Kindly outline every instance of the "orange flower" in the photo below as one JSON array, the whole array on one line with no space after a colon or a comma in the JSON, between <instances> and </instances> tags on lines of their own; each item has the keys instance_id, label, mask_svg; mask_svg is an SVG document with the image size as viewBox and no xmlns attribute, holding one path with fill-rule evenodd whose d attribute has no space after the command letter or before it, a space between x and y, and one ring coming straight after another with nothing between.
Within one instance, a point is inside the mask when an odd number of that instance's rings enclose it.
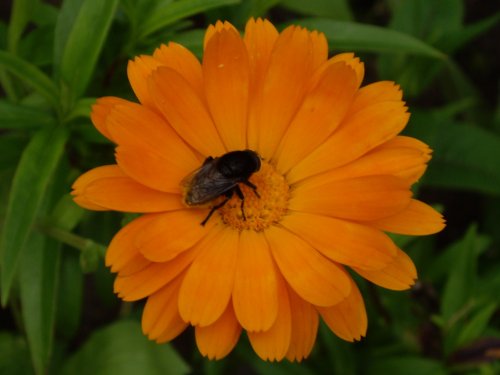
<instances>
[{"instance_id":1,"label":"orange flower","mask_svg":"<svg viewBox=\"0 0 500 375\"><path fill-rule=\"evenodd\" d=\"M140 56L128 64L128 77L140 104L113 97L100 98L92 111L92 121L99 131L116 144L116 165L101 166L82 175L74 184L73 198L80 206L94 210L114 210L144 214L120 230L109 245L105 263L116 273L115 291L125 302L147 298L142 321L143 332L158 343L170 341L190 325L195 327L196 342L202 355L218 359L230 353L244 329L255 352L265 360L301 360L308 356L314 344L320 316L336 335L348 341L358 340L366 334L367 320L363 299L346 267L381 287L397 290L410 288L417 276L412 260L396 246L384 232L418 235L436 233L445 227L441 215L413 197L409 188L423 175L432 150L417 139L399 135L410 118L399 87L391 82L379 82L362 87L364 65L350 52L329 58L325 35L291 25L279 34L268 20L249 20L243 37L227 21L207 28L203 62L175 42L160 46L151 56ZM242 210L240 198L235 195L202 226L210 208L221 202L222 196L201 207L189 207L184 203L182 182L210 156L219 157L233 150L254 150L261 158L261 168L250 176L259 196L249 186L239 184L245 198Z\"/></svg>"}]
</instances>

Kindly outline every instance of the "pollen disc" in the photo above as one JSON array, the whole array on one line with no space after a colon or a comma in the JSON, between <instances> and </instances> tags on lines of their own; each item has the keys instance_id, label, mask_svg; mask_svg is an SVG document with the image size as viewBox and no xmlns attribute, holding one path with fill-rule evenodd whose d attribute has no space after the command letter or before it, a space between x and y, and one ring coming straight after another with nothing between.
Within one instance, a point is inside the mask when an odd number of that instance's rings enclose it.
<instances>
[{"instance_id":1,"label":"pollen disc","mask_svg":"<svg viewBox=\"0 0 500 375\"><path fill-rule=\"evenodd\" d=\"M218 211L224 223L236 229L242 230L246 229L250 230L261 231L273 224L277 223L285 213L287 209L289 197L289 187L283 175L279 174L268 162L262 162L261 169L251 176L250 181L257 186L257 191L260 196L259 199L252 189L243 184L239 184L245 198L244 203L244 209L246 220L244 220L241 208L241 200L235 195L221 208Z\"/></svg>"}]
</instances>

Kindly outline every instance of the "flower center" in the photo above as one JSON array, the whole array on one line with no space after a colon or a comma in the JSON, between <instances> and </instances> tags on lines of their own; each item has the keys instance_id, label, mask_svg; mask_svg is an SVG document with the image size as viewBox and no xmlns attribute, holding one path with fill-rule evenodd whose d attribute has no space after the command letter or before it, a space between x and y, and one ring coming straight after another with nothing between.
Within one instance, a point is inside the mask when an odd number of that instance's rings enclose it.
<instances>
[{"instance_id":1,"label":"flower center","mask_svg":"<svg viewBox=\"0 0 500 375\"><path fill-rule=\"evenodd\" d=\"M238 230L249 229L257 231L261 231L273 224L277 223L285 213L287 209L289 196L289 187L284 177L280 174L267 162L262 162L260 170L251 176L250 181L256 186L260 199L251 188L243 184L239 184L245 199L243 206L245 220L241 207L241 201L236 194L222 207L218 211L224 223Z\"/></svg>"}]
</instances>

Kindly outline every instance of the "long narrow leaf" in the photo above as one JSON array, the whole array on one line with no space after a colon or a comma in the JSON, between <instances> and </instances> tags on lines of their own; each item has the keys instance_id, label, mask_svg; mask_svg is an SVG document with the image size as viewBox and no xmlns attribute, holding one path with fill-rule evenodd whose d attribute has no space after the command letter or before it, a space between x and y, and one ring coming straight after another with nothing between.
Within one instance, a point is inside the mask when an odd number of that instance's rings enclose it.
<instances>
[{"instance_id":1,"label":"long narrow leaf","mask_svg":"<svg viewBox=\"0 0 500 375\"><path fill-rule=\"evenodd\" d=\"M423 180L426 185L448 188L473 190L489 194L500 195L500 164L495 161L500 160L500 138L495 133L473 126L457 123L447 123L442 121L433 137L422 136L434 150L433 160Z\"/></svg>"},{"instance_id":2,"label":"long narrow leaf","mask_svg":"<svg viewBox=\"0 0 500 375\"><path fill-rule=\"evenodd\" d=\"M25 60L5 51L0 51L0 66L3 67L35 89L38 93L47 99L47 101L57 108L59 103L59 95L57 87L49 77L34 65Z\"/></svg>"},{"instance_id":3,"label":"long narrow leaf","mask_svg":"<svg viewBox=\"0 0 500 375\"><path fill-rule=\"evenodd\" d=\"M38 109L21 105L10 103L4 100L0 100L0 129L14 129L37 128L54 124L55 120L49 113L42 111Z\"/></svg>"},{"instance_id":4,"label":"long narrow leaf","mask_svg":"<svg viewBox=\"0 0 500 375\"><path fill-rule=\"evenodd\" d=\"M54 38L53 63L56 77L59 77L62 58L67 41L81 7L85 0L65 0L62 4L61 8L59 11L55 29Z\"/></svg>"},{"instance_id":5,"label":"long narrow leaf","mask_svg":"<svg viewBox=\"0 0 500 375\"><path fill-rule=\"evenodd\" d=\"M24 151L14 177L8 203L0 246L0 252L2 269L1 278L1 299L3 306L7 303L14 276L16 272L22 250L26 243L30 230L48 186L50 180L62 155L67 137L67 131L61 127L40 130L32 139Z\"/></svg>"},{"instance_id":6,"label":"long narrow leaf","mask_svg":"<svg viewBox=\"0 0 500 375\"><path fill-rule=\"evenodd\" d=\"M357 51L400 53L407 53L441 59L445 59L446 55L433 47L414 37L404 33L376 26L357 23L353 22L335 21L327 19L317 18L312 18L296 22L308 28L320 31L324 33L332 47L336 49L345 49Z\"/></svg>"},{"instance_id":7,"label":"long narrow leaf","mask_svg":"<svg viewBox=\"0 0 500 375\"><path fill-rule=\"evenodd\" d=\"M0 374L19 375L29 375L34 374L29 360L29 354L27 345L20 335L15 335L6 330L0 332Z\"/></svg>"},{"instance_id":8,"label":"long narrow leaf","mask_svg":"<svg viewBox=\"0 0 500 375\"><path fill-rule=\"evenodd\" d=\"M299 0L281 0L280 5L298 13L310 16L314 16L327 17L332 19L348 21L352 19L352 14L347 0L311 0L307 1Z\"/></svg>"},{"instance_id":9,"label":"long narrow leaf","mask_svg":"<svg viewBox=\"0 0 500 375\"><path fill-rule=\"evenodd\" d=\"M92 75L99 55L102 49L118 4L118 0L110 0L106 1L98 0L86 0L81 7L70 34L65 45L61 65L61 77L65 83L71 90L76 100L85 90Z\"/></svg>"},{"instance_id":10,"label":"long narrow leaf","mask_svg":"<svg viewBox=\"0 0 500 375\"><path fill-rule=\"evenodd\" d=\"M450 273L444 289L442 300L441 312L443 317L448 323L458 311L468 300L472 296L472 292L477 278L476 272L477 254L475 250L477 239L477 231L475 226L471 226L462 241L461 250L458 258L456 258L451 266Z\"/></svg>"},{"instance_id":11,"label":"long narrow leaf","mask_svg":"<svg viewBox=\"0 0 500 375\"><path fill-rule=\"evenodd\" d=\"M28 23L30 19L31 13L35 7L39 0L14 0L13 3L10 22L9 23L7 41L8 50L16 54L19 40Z\"/></svg>"},{"instance_id":12,"label":"long narrow leaf","mask_svg":"<svg viewBox=\"0 0 500 375\"><path fill-rule=\"evenodd\" d=\"M37 374L46 374L52 349L55 317L55 309L60 267L60 244L55 241L33 231L28 241L27 246L22 256L20 271L20 291L22 310L22 315L34 367Z\"/></svg>"},{"instance_id":13,"label":"long narrow leaf","mask_svg":"<svg viewBox=\"0 0 500 375\"><path fill-rule=\"evenodd\" d=\"M191 16L205 11L211 9L226 5L235 4L240 2L240 0L184 0L168 4L155 10L151 15L140 27L140 37L142 38L155 32L183 18Z\"/></svg>"},{"instance_id":14,"label":"long narrow leaf","mask_svg":"<svg viewBox=\"0 0 500 375\"><path fill-rule=\"evenodd\" d=\"M64 251L62 255L61 264L56 311L55 329L58 336L68 340L74 337L80 326L83 307L84 276L81 269L77 252L69 251Z\"/></svg>"}]
</instances>

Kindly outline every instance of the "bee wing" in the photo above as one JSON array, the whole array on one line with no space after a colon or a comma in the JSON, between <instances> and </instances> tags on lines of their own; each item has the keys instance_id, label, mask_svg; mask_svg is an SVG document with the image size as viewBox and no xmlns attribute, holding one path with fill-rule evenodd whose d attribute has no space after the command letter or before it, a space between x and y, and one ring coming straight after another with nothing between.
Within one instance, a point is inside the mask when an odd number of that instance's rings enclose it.
<instances>
[{"instance_id":1,"label":"bee wing","mask_svg":"<svg viewBox=\"0 0 500 375\"><path fill-rule=\"evenodd\" d=\"M194 205L203 204L212 200L223 194L238 184L236 182L224 176L215 168L213 164L207 163L196 170L182 180L181 185L186 189L186 195L185 199L187 204Z\"/></svg>"}]
</instances>

